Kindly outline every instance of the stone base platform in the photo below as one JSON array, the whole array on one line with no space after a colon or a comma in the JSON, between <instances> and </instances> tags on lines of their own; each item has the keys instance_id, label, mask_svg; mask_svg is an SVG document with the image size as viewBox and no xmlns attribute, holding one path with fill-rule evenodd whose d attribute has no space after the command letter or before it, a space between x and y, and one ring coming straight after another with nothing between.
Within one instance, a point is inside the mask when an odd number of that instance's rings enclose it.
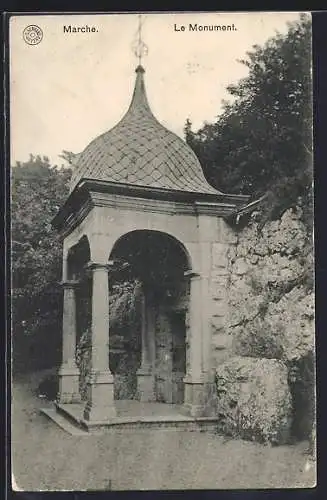
<instances>
[{"instance_id":1,"label":"stone base platform","mask_svg":"<svg viewBox=\"0 0 327 500\"><path fill-rule=\"evenodd\" d=\"M53 409L42 409L41 412L52 420L63 429L73 435L86 435L96 433L96 434L114 431L159 429L174 430L197 431L215 432L217 428L217 419L210 417L202 417L194 418L189 416L183 415L181 406L179 405L151 402L144 403L132 400L120 400L115 402L117 416L113 417L109 420L105 422L89 422L83 418L84 404L75 403L71 404L62 404L56 403Z\"/></svg>"}]
</instances>

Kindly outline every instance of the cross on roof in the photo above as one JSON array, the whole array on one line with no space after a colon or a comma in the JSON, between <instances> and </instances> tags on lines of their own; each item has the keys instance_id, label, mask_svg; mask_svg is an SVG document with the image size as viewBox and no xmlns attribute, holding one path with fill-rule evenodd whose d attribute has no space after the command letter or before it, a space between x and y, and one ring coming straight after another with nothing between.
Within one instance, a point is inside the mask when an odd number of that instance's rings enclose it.
<instances>
[{"instance_id":1,"label":"cross on roof","mask_svg":"<svg viewBox=\"0 0 327 500\"><path fill-rule=\"evenodd\" d=\"M136 38L133 44L132 48L135 55L138 59L140 66L142 61L142 57L146 56L148 53L148 49L147 45L143 42L142 37L142 27L144 23L144 19L142 19L142 15L140 13L138 16L138 29L136 34Z\"/></svg>"}]
</instances>

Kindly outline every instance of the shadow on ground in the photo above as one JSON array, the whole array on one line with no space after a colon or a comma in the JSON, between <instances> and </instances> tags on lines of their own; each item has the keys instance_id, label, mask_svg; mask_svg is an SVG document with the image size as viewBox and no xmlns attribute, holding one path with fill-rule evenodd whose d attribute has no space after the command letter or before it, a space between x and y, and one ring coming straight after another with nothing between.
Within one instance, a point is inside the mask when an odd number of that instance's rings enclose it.
<instances>
[{"instance_id":1,"label":"shadow on ground","mask_svg":"<svg viewBox=\"0 0 327 500\"><path fill-rule=\"evenodd\" d=\"M52 407L52 403L40 395L40 382L54 371L41 372L15 377L12 394L12 455L13 471L18 488L27 491L48 490L88 490L215 489L312 487L315 483L315 467L309 463L305 451L308 445L304 442L290 446L271 447L238 440L226 440L221 436L197 432L154 430L126 432L118 431L109 435L71 436L41 414L39 408Z\"/></svg>"}]
</instances>

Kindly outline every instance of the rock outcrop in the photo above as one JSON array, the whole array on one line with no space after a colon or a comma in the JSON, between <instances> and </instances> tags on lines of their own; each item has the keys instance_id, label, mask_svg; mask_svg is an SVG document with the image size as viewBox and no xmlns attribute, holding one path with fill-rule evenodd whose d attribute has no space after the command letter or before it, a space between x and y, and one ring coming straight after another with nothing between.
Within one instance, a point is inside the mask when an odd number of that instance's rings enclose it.
<instances>
[{"instance_id":1,"label":"rock outcrop","mask_svg":"<svg viewBox=\"0 0 327 500\"><path fill-rule=\"evenodd\" d=\"M239 239L230 255L230 265L231 275L228 293L228 311L227 332L233 336L234 353L239 355L290 360L299 359L314 349L314 297L312 289L313 271L312 242L308 241L306 229L301 220L301 210L294 211L290 209L285 212L280 220L268 222L260 232L257 222L253 221L239 234Z\"/></svg>"},{"instance_id":2,"label":"rock outcrop","mask_svg":"<svg viewBox=\"0 0 327 500\"><path fill-rule=\"evenodd\" d=\"M284 363L278 360L258 359L234 356L231 360L225 362L217 369L216 384L218 400L219 427L225 434L262 442L270 442L276 444L287 443L290 437L292 418L292 404L291 395L287 380L287 368Z\"/></svg>"},{"instance_id":3,"label":"rock outcrop","mask_svg":"<svg viewBox=\"0 0 327 500\"><path fill-rule=\"evenodd\" d=\"M300 205L296 210L288 209L279 220L269 221L260 229L257 213L253 213L249 222L238 234L237 240L223 256L228 259L229 276L219 276L219 266L215 271L220 282L215 300L220 304L218 295L224 287L227 291L227 297L224 302L225 314L223 329L218 313L213 322L213 344L224 333L229 342L225 340L225 344L230 346L221 359L217 358L218 380L224 380L228 391L224 395L217 386L219 411L228 432L237 429L240 435L252 439L258 436L269 441L282 442L289 431L289 407L292 401L293 421L292 427L307 429L298 437L307 438L311 431L314 412L314 360L315 337L314 333L313 244L301 219L302 211ZM294 421L301 417L301 423L294 426ZM247 380L240 383L238 376ZM311 421L303 425L303 419Z\"/></svg>"}]
</instances>

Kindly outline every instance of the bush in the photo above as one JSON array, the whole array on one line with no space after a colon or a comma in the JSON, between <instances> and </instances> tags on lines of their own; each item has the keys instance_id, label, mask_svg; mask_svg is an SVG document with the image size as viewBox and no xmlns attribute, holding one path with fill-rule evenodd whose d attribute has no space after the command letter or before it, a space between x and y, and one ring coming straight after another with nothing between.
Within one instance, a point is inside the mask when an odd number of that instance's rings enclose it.
<instances>
[{"instance_id":1,"label":"bush","mask_svg":"<svg viewBox=\"0 0 327 500\"><path fill-rule=\"evenodd\" d=\"M55 375L50 375L44 378L39 385L37 389L37 395L40 397L44 397L50 401L53 401L57 399L57 397L59 389L59 378L57 374Z\"/></svg>"},{"instance_id":2,"label":"bush","mask_svg":"<svg viewBox=\"0 0 327 500\"><path fill-rule=\"evenodd\" d=\"M12 220L12 319L13 347L13 363L15 371L29 369L34 370L53 366L58 363L57 348L61 341L62 293L56 284L61 278L62 254L61 244L51 226L51 221L68 195L68 184L71 173L71 169L52 167L47 158L30 156L30 161L19 163L11 169L12 198L11 202Z\"/></svg>"}]
</instances>

